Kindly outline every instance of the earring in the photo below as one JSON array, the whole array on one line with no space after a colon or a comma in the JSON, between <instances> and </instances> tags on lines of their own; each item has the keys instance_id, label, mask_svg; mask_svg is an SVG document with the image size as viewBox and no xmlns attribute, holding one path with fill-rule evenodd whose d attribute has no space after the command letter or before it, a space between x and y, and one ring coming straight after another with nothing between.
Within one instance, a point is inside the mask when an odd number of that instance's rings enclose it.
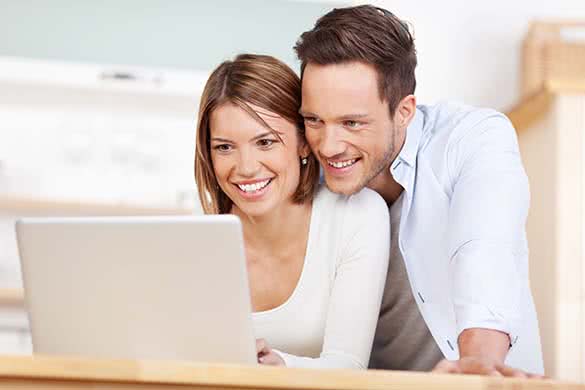
<instances>
[{"instance_id":1,"label":"earring","mask_svg":"<svg viewBox=\"0 0 585 390\"><path fill-rule=\"evenodd\" d=\"M301 164L303 165L307 165L308 161L309 160L305 157L304 156L301 160Z\"/></svg>"}]
</instances>

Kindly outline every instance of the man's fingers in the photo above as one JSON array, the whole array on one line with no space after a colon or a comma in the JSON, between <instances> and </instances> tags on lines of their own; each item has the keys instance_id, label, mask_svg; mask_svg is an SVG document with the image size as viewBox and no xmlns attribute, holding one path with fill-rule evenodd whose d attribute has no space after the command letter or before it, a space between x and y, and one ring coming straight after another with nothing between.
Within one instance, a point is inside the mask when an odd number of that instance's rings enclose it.
<instances>
[{"instance_id":1,"label":"man's fingers","mask_svg":"<svg viewBox=\"0 0 585 390\"><path fill-rule=\"evenodd\" d=\"M526 372L522 370L503 365L498 365L497 368L499 372L503 375L507 377L513 377L533 379L541 379L539 380L551 379L543 375Z\"/></svg>"},{"instance_id":2,"label":"man's fingers","mask_svg":"<svg viewBox=\"0 0 585 390\"><path fill-rule=\"evenodd\" d=\"M532 377L525 373L524 371L507 366L503 365L497 365L496 368L503 376L508 377L527 378Z\"/></svg>"},{"instance_id":3,"label":"man's fingers","mask_svg":"<svg viewBox=\"0 0 585 390\"><path fill-rule=\"evenodd\" d=\"M492 376L502 376L493 365L487 365L480 361L473 359L466 359L451 361L444 359L438 363L432 371L434 373L461 374L481 375Z\"/></svg>"},{"instance_id":4,"label":"man's fingers","mask_svg":"<svg viewBox=\"0 0 585 390\"><path fill-rule=\"evenodd\" d=\"M457 363L446 359L442 359L433 369L432 372L435 373L460 373Z\"/></svg>"},{"instance_id":5,"label":"man's fingers","mask_svg":"<svg viewBox=\"0 0 585 390\"><path fill-rule=\"evenodd\" d=\"M476 359L465 359L459 361L459 366L462 374L480 375L491 376L502 376L502 374L498 371L496 367L493 363L482 360Z\"/></svg>"},{"instance_id":6,"label":"man's fingers","mask_svg":"<svg viewBox=\"0 0 585 390\"><path fill-rule=\"evenodd\" d=\"M527 373L521 370L517 369L501 364L490 362L489 360L467 357L459 360L451 361L445 359L439 362L431 372L436 373L465 374L493 376L539 379L546 379L544 376Z\"/></svg>"}]
</instances>

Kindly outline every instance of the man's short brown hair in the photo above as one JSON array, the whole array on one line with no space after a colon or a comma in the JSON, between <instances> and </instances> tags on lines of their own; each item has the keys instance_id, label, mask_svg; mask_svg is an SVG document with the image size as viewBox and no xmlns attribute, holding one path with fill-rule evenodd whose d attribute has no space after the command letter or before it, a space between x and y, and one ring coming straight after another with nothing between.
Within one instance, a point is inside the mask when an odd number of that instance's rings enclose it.
<instances>
[{"instance_id":1,"label":"man's short brown hair","mask_svg":"<svg viewBox=\"0 0 585 390\"><path fill-rule=\"evenodd\" d=\"M322 65L338 64L356 61L374 66L377 72L380 99L388 101L391 114L393 114L402 98L414 93L416 85L415 72L417 61L414 40L407 24L387 10L369 5L335 9L318 19L313 29L302 34L294 48L301 63L301 78L307 63Z\"/></svg>"}]
</instances>

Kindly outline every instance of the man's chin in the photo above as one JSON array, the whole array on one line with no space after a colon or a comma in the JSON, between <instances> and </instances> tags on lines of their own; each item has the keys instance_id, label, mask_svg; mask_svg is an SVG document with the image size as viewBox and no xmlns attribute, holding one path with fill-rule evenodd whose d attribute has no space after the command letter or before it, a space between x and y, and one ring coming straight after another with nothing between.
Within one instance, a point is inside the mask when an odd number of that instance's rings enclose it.
<instances>
[{"instance_id":1,"label":"man's chin","mask_svg":"<svg viewBox=\"0 0 585 390\"><path fill-rule=\"evenodd\" d=\"M359 183L349 182L345 182L341 180L329 180L325 176L325 183L328 189L333 192L339 194L348 196L356 193L362 190L365 186Z\"/></svg>"}]
</instances>

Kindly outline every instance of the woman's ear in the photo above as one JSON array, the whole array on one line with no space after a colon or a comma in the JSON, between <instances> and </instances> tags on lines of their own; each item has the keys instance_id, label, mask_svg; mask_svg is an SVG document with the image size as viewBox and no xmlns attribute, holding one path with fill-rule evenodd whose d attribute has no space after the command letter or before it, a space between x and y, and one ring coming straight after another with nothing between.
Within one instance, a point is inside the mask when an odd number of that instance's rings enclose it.
<instances>
[{"instance_id":1,"label":"woman's ear","mask_svg":"<svg viewBox=\"0 0 585 390\"><path fill-rule=\"evenodd\" d=\"M306 140L302 139L300 142L299 149L299 154L300 158L305 158L309 156L311 152L310 148Z\"/></svg>"}]
</instances>

